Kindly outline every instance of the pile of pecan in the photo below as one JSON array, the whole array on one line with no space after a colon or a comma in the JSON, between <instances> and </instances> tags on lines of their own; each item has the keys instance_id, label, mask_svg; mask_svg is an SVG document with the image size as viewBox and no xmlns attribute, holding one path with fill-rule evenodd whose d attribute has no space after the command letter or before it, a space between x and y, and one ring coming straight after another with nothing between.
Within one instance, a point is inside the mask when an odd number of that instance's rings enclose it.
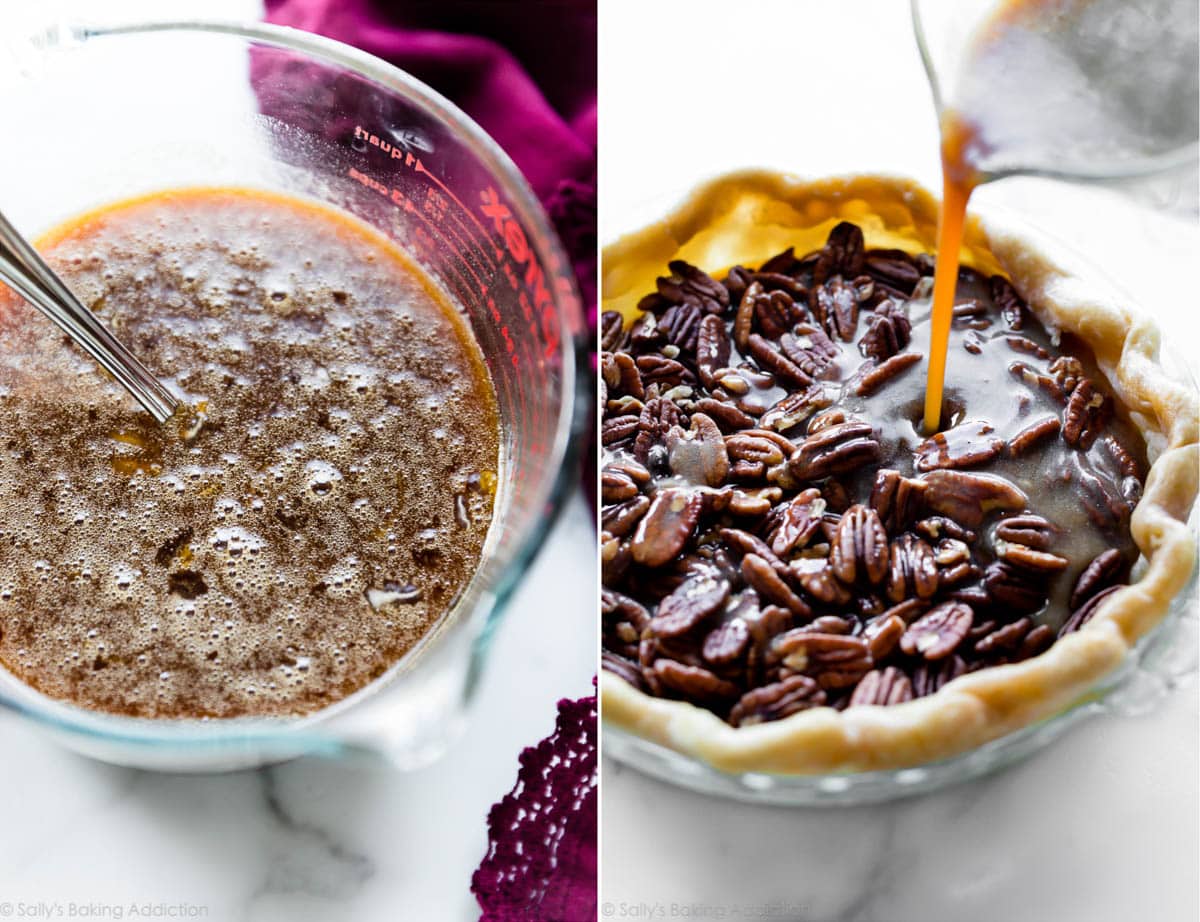
<instances>
[{"instance_id":1,"label":"pile of pecan","mask_svg":"<svg viewBox=\"0 0 1200 922\"><path fill-rule=\"evenodd\" d=\"M970 470L1004 453L1017 458L1051 436L1086 451L1102 436L1113 405L1070 355L1056 358L1046 373L1018 360L1009 369L1028 386L1053 389L1063 411L1033 424L1007 443L977 420L937 434L917 447L913 477L887 467L876 428L830 402L831 378L851 394L873 394L922 357L911 350L907 302L934 266L931 257L865 248L860 228L844 222L833 229L824 248L801 258L788 249L755 270L737 265L719 280L680 260L639 305L645 313L630 327L611 311L602 317L603 666L649 694L693 701L738 726L778 719L815 706L889 705L930 694L966 671L1031 658L1086 622L1101 601L1128 577L1129 554L1113 547L1086 566L1071 592L1069 617L1057 632L1036 616L1047 605L1048 583L1069 565L1055 550L1056 525L1027 508L1026 494L1002 476ZM993 312L1006 326L1013 350L1051 359L1046 350L1018 332L1036 321L1005 278L990 279L994 307L970 301L955 308L957 321L981 330ZM1104 490L1095 499L1097 526L1124 530L1140 487L1136 463L1110 435L1103 444L1127 478L1121 496ZM839 356L856 348L853 377L841 382ZM981 529L998 518L986 552Z\"/></svg>"}]
</instances>

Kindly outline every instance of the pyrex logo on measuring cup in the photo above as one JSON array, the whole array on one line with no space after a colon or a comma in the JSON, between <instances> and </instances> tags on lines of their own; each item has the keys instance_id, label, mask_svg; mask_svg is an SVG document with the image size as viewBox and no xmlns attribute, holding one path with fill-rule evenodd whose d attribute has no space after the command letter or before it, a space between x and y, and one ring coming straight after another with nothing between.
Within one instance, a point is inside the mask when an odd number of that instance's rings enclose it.
<instances>
[{"instance_id":1,"label":"pyrex logo on measuring cup","mask_svg":"<svg viewBox=\"0 0 1200 922\"><path fill-rule=\"evenodd\" d=\"M448 267L462 293L483 299L502 337L514 368L520 365L517 343L503 318L487 282L502 274L516 298L523 318L540 343L542 360L553 361L561 345L561 323L555 305L555 297L573 297L573 290L555 256L548 257L555 262L544 267L521 224L494 186L489 184L478 193L479 216L460 197L427 168L423 161L405 146L387 141L356 123L353 133L354 140L361 142L363 154L374 148L405 168L409 180L420 180L423 187L407 189L388 184L351 166L346 173L352 179L384 197L422 222L412 230L417 248L431 257L439 250L449 250L457 259Z\"/></svg>"}]
</instances>

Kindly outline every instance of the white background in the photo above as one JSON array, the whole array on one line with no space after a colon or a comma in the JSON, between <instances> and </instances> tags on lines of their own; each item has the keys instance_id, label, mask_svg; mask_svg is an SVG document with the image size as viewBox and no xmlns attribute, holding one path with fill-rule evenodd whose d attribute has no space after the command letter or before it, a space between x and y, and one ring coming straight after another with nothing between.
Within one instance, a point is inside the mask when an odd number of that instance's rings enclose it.
<instances>
[{"instance_id":1,"label":"white background","mask_svg":"<svg viewBox=\"0 0 1200 922\"><path fill-rule=\"evenodd\" d=\"M897 805L829 811L749 807L676 790L605 760L602 802L602 898L615 918L636 918L639 905L676 913L742 909L769 918L771 899L802 907L802 920L854 922L1067 922L1193 922L1198 916L1197 693L1194 683L1145 717L1095 719L1029 762L989 779ZM601 4L601 241L608 241L656 217L699 179L733 169L760 165L808 176L864 171L903 174L938 188L936 121L903 0L687 2L683 0L607 0ZM1194 355L1199 329L1193 281L1180 281L1195 270L1198 239L1194 222L1147 211L1110 192L1024 179L1001 182L977 192L977 205L1004 204L1085 253L1153 312L1175 343ZM1166 191L1177 208L1196 208Z\"/></svg>"},{"instance_id":2,"label":"white background","mask_svg":"<svg viewBox=\"0 0 1200 922\"><path fill-rule=\"evenodd\" d=\"M486 852L486 813L515 783L520 751L553 731L557 699L591 694L597 647L594 524L584 500L575 496L514 600L499 632L467 736L433 767L406 775L307 759L268 770L219 776L171 776L112 768L66 753L9 712L0 713L0 919L7 904L16 919L20 904L59 903L67 919L68 903L92 904L92 918L114 918L111 904L128 911L129 903L185 903L205 908L208 922L381 922L478 918L478 908L468 889L471 875ZM89 21L129 17L257 19L262 11L254 0L140 0L136 2L25 4L0 0L0 41L15 33L16 24L81 9ZM32 148L5 142L0 150L0 169L17 169Z\"/></svg>"}]
</instances>

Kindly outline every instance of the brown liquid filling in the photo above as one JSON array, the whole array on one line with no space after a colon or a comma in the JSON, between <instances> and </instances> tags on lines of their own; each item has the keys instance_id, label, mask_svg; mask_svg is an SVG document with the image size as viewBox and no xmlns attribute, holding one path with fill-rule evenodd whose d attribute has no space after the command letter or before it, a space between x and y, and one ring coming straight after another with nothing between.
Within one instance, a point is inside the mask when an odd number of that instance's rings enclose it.
<instances>
[{"instance_id":1,"label":"brown liquid filling","mask_svg":"<svg viewBox=\"0 0 1200 922\"><path fill-rule=\"evenodd\" d=\"M381 236L337 212L286 197L240 190L186 190L130 201L86 216L48 235L40 248L83 301L186 400L187 409L160 428L37 313L5 291L0 295L0 661L19 678L46 694L89 708L150 718L302 714L340 700L384 673L445 613L476 569L489 524L499 451L497 407L482 357L458 313L415 265Z\"/></svg>"}]
</instances>

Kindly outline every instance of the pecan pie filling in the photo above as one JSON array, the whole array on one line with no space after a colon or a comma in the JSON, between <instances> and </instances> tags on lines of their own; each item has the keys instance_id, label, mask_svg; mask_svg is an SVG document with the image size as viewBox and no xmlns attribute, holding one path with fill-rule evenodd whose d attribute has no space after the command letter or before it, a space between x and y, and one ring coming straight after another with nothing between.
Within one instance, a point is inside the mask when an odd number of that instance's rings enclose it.
<instances>
[{"instance_id":1,"label":"pecan pie filling","mask_svg":"<svg viewBox=\"0 0 1200 922\"><path fill-rule=\"evenodd\" d=\"M941 430L921 432L933 264L931 256L865 248L861 229L845 221L832 229L825 247L804 257L787 250L755 268L736 266L719 278L679 260L638 305L645 313L630 325L615 311L602 316L603 661L606 668L648 694L693 702L740 726L783 718L807 708L895 704L930 694L964 673L1032 658L1087 622L1103 599L1126 581L1137 554L1128 526L1147 468L1145 442L1109 393L1087 347L1072 335L1048 333L1006 279L960 269Z\"/></svg>"}]
</instances>

